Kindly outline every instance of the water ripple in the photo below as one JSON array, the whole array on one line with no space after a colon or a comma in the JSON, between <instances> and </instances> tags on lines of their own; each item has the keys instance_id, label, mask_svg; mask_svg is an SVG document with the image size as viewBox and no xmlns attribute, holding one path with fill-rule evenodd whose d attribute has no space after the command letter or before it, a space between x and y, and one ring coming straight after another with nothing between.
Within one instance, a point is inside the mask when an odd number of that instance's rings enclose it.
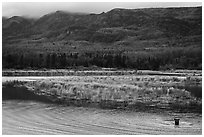
<instances>
[{"instance_id":1,"label":"water ripple","mask_svg":"<svg viewBox=\"0 0 204 137\"><path fill-rule=\"evenodd\" d=\"M2 102L2 123L2 129L3 134L31 134L29 135L36 134L46 135L50 134L54 135L55 134L61 135L68 134L66 135L78 134L82 135L84 134L88 135L89 134L107 134L105 135L112 134L123 134L127 135L134 134L201 134L202 132L201 123L189 123L185 121L181 122L181 126L175 129L173 121L168 121L165 119L169 119L169 116L163 115L153 114L141 112L124 112L116 110L107 110L95 108L73 107L69 106L65 106L53 104L49 104L38 102L33 101L11 100L6 100Z\"/></svg>"}]
</instances>

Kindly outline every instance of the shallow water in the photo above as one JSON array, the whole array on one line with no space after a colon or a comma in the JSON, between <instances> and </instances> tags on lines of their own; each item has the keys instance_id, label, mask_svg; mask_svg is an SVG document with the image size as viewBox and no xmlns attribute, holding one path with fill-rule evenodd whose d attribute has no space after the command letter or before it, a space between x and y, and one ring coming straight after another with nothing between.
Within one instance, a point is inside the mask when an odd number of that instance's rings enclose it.
<instances>
[{"instance_id":1,"label":"shallow water","mask_svg":"<svg viewBox=\"0 0 204 137\"><path fill-rule=\"evenodd\" d=\"M71 135L72 134L96 134L94 135L105 134L107 135L112 134L123 134L127 135L132 134L165 134L202 134L202 117L194 114L162 114L139 112L126 111L116 110L111 110L95 108L75 107L58 105L54 104L49 104L35 101L11 100L3 100L2 109L2 134L30 134L28 135L37 134L47 135L49 134L58 134L62 135L67 134ZM175 127L173 119L176 116L181 118L179 127Z\"/></svg>"}]
</instances>

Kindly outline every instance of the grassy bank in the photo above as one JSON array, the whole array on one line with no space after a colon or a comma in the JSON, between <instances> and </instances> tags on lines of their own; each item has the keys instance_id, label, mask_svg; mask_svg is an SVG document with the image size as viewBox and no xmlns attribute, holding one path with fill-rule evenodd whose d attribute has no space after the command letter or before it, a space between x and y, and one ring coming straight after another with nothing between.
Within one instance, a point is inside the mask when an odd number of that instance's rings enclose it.
<instances>
[{"instance_id":1,"label":"grassy bank","mask_svg":"<svg viewBox=\"0 0 204 137\"><path fill-rule=\"evenodd\" d=\"M176 70L160 71L142 70L126 70L122 69L120 70L113 68L99 68L95 69L83 68L77 68L75 69L50 69L32 70L13 70L9 69L3 70L2 75L5 76L83 76L96 75L101 76L124 75L155 75L174 76L202 76L202 71L198 70Z\"/></svg>"},{"instance_id":2,"label":"grassy bank","mask_svg":"<svg viewBox=\"0 0 204 137\"><path fill-rule=\"evenodd\" d=\"M28 90L32 92L36 95L44 97L52 102L78 106L98 106L102 108L107 108L116 109L114 108L127 109L153 110L155 109L170 110L186 112L202 112L202 97L193 95L195 91L190 91L187 89L185 89L185 85L189 85L189 81L187 77L164 76L132 75L119 76L69 76L61 78L53 78L41 80L34 81L20 82L7 82L3 83L3 87L14 86L23 86L28 88Z\"/></svg>"}]
</instances>

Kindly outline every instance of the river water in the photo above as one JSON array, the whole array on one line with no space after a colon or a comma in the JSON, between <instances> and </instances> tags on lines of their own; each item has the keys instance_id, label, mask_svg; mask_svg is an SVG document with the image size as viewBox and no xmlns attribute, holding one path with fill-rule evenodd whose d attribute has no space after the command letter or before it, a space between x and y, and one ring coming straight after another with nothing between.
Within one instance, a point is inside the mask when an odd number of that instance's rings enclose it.
<instances>
[{"instance_id":1,"label":"river water","mask_svg":"<svg viewBox=\"0 0 204 137\"><path fill-rule=\"evenodd\" d=\"M63 135L70 135L75 134L80 135L87 134L98 135L103 134L108 135L112 134L116 135L119 134L123 135L136 134L161 134L165 135L169 134L174 135L183 134L187 135L188 134L202 134L202 116L197 114L177 114L157 113L137 112L120 110L116 110L93 108L65 106L61 105L40 102L36 101L22 100L3 100L2 105L2 131L3 135L7 134L11 135L12 134L18 135L20 134L35 135L39 134L44 135L54 134ZM174 126L173 118L176 116L181 118L179 126Z\"/></svg>"}]
</instances>

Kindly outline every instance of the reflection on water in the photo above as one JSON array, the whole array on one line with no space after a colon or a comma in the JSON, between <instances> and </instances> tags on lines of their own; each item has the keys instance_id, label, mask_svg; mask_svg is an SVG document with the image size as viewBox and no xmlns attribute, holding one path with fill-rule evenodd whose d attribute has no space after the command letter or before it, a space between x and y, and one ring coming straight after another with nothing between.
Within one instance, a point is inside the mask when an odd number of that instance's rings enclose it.
<instances>
[{"instance_id":1,"label":"reflection on water","mask_svg":"<svg viewBox=\"0 0 204 137\"><path fill-rule=\"evenodd\" d=\"M202 85L189 85L191 84L188 85L186 84L182 86L176 86L176 88L183 89L184 89L190 92L192 96L199 98L202 98Z\"/></svg>"},{"instance_id":2,"label":"reflection on water","mask_svg":"<svg viewBox=\"0 0 204 137\"><path fill-rule=\"evenodd\" d=\"M185 85L185 87L184 87L187 91L191 92L192 95L198 98L202 98L202 86L195 86L189 85Z\"/></svg>"},{"instance_id":3,"label":"reflection on water","mask_svg":"<svg viewBox=\"0 0 204 137\"><path fill-rule=\"evenodd\" d=\"M26 87L22 86L21 87L5 86L7 87L3 87L2 90L2 99L5 100L9 100L7 99L11 100L15 99L22 100L35 100L45 102L51 102L44 96L40 96L35 94L31 91L29 91Z\"/></svg>"}]
</instances>

